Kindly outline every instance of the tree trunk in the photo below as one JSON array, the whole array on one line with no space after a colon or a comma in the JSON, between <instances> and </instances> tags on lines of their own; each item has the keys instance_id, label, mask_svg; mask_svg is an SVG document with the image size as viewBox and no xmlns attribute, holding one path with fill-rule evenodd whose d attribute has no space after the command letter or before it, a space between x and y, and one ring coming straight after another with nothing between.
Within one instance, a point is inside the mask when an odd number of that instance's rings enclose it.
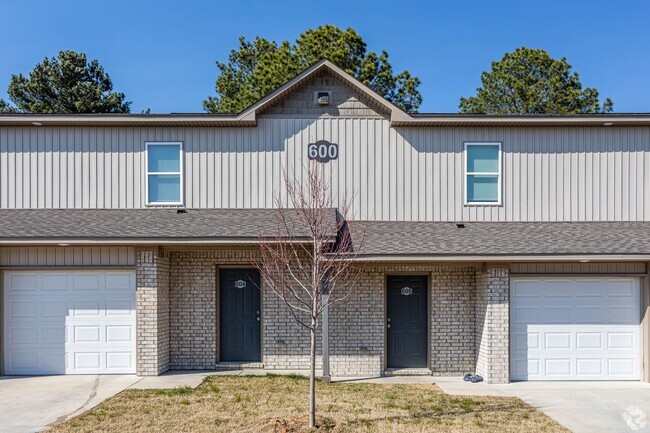
<instances>
[{"instance_id":1,"label":"tree trunk","mask_svg":"<svg viewBox=\"0 0 650 433\"><path fill-rule=\"evenodd\" d=\"M316 428L316 397L315 393L316 365L316 330L314 326L310 330L311 341L310 342L310 398L309 421L309 428Z\"/></svg>"}]
</instances>

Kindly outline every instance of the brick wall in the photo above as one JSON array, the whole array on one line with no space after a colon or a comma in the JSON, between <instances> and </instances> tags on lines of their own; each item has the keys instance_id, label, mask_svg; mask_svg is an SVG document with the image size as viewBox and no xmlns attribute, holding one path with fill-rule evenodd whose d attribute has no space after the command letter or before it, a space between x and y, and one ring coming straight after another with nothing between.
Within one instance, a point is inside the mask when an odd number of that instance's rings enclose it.
<instances>
[{"instance_id":1,"label":"brick wall","mask_svg":"<svg viewBox=\"0 0 650 433\"><path fill-rule=\"evenodd\" d=\"M493 382L508 381L508 317L509 273L507 268L493 267L488 268L472 265L399 265L366 266L357 288L346 301L332 306L330 310L330 367L332 376L375 376L383 374L385 366L385 280L387 274L427 273L430 283L430 344L431 370L434 375L458 375L475 370ZM250 260L253 250L167 251L169 266L169 340L169 366L174 369L211 369L217 366L219 343L217 285L217 267L251 266ZM266 289L262 280L262 360L266 369L307 369L309 365L309 332L297 324L288 309L276 295ZM318 332L317 370L321 369L321 340Z\"/></svg>"},{"instance_id":2,"label":"brick wall","mask_svg":"<svg viewBox=\"0 0 650 433\"><path fill-rule=\"evenodd\" d=\"M477 351L476 372L484 377L487 383L509 383L509 268L505 266L487 266L477 271L476 277L477 285L476 308L476 345Z\"/></svg>"},{"instance_id":3,"label":"brick wall","mask_svg":"<svg viewBox=\"0 0 650 433\"><path fill-rule=\"evenodd\" d=\"M476 266L389 265L383 266L367 266L355 292L344 303L333 305L330 316L330 353L331 375L336 376L377 376L383 374L385 366L385 294L386 274L428 274L430 282L430 334L431 368L433 375L456 375L475 370L475 309L474 305Z\"/></svg>"},{"instance_id":4,"label":"brick wall","mask_svg":"<svg viewBox=\"0 0 650 433\"><path fill-rule=\"evenodd\" d=\"M476 358L475 343L475 324L476 266L441 266L431 269L430 323L431 341L431 369L434 375L460 375L474 371Z\"/></svg>"},{"instance_id":5,"label":"brick wall","mask_svg":"<svg viewBox=\"0 0 650 433\"><path fill-rule=\"evenodd\" d=\"M219 345L217 287L218 267L239 266L251 266L252 250L212 250L208 251L186 251L168 252L170 263L170 290L171 354L171 369L212 369L216 367L219 354ZM262 308L262 360L266 369L307 369L309 365L309 332L298 324L291 315L286 305L273 293L264 289L264 282L262 282L261 304ZM321 341L318 337L318 368L320 368Z\"/></svg>"},{"instance_id":6,"label":"brick wall","mask_svg":"<svg viewBox=\"0 0 650 433\"><path fill-rule=\"evenodd\" d=\"M168 252L170 263L170 317L171 331L170 360L172 369L214 369L218 358L218 317L216 292L217 282L217 265L245 265L250 263L250 250L233 250L231 251L190 251Z\"/></svg>"},{"instance_id":7,"label":"brick wall","mask_svg":"<svg viewBox=\"0 0 650 433\"><path fill-rule=\"evenodd\" d=\"M366 269L356 288L344 302L332 305L330 309L330 371L332 376L377 376L383 373L384 359L384 322L385 318L384 305L384 274L376 269Z\"/></svg>"},{"instance_id":8,"label":"brick wall","mask_svg":"<svg viewBox=\"0 0 650 433\"><path fill-rule=\"evenodd\" d=\"M137 343L137 374L142 376L151 375L158 375L170 369L169 285L169 261L155 250L136 251L136 293L137 327L136 335Z\"/></svg>"}]
</instances>

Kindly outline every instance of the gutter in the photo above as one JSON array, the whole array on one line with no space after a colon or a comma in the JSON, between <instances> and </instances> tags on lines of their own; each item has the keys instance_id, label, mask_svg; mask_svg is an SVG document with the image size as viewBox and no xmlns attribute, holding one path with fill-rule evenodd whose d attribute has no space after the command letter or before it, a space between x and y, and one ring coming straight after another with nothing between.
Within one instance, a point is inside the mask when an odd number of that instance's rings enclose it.
<instances>
[{"instance_id":1,"label":"gutter","mask_svg":"<svg viewBox=\"0 0 650 433\"><path fill-rule=\"evenodd\" d=\"M519 262L523 261L532 262L573 262L622 261L650 261L650 254L558 254L554 255L550 254L542 254L538 255L360 255L349 259L356 262L483 262L487 261L494 262ZM348 260L345 258L336 258L337 261Z\"/></svg>"},{"instance_id":2,"label":"gutter","mask_svg":"<svg viewBox=\"0 0 650 433\"><path fill-rule=\"evenodd\" d=\"M244 244L245 245L260 245L260 239L245 237L247 238L120 238L116 237L114 238L32 238L0 239L0 246L14 246L37 245L62 246L68 246L83 245L87 246L100 245L185 245L190 244L211 245L215 244L220 245ZM296 238L289 240L275 241L271 239L264 240L271 243L307 243L311 242L311 238Z\"/></svg>"}]
</instances>

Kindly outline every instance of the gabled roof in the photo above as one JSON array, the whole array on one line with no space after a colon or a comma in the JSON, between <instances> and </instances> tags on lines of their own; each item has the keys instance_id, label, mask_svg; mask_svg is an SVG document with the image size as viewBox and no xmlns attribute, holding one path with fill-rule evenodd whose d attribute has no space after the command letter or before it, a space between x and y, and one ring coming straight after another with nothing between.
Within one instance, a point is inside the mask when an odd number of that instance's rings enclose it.
<instances>
[{"instance_id":1,"label":"gabled roof","mask_svg":"<svg viewBox=\"0 0 650 433\"><path fill-rule=\"evenodd\" d=\"M569 115L480 115L453 113L408 114L327 59L323 59L306 69L274 91L259 100L241 112L234 114L199 113L193 114L46 114L6 113L0 114L0 126L148 126L152 127L179 126L195 127L240 126L256 126L257 115L312 79L324 73L329 73L390 116L391 126L425 126L438 127L461 126L607 126L650 126L650 113L583 114Z\"/></svg>"},{"instance_id":2,"label":"gabled roof","mask_svg":"<svg viewBox=\"0 0 650 433\"><path fill-rule=\"evenodd\" d=\"M391 122L408 121L412 117L364 84L327 59L323 59L301 72L295 77L268 95L253 104L240 114L245 118L258 114L285 97L296 89L312 79L324 73L328 73L338 79L357 93L372 102L383 111L390 115Z\"/></svg>"},{"instance_id":3,"label":"gabled roof","mask_svg":"<svg viewBox=\"0 0 650 433\"><path fill-rule=\"evenodd\" d=\"M392 122L401 121L407 121L412 118L399 108L353 77L327 59L323 59L301 72L295 77L241 112L236 114L103 114L32 114L14 113L0 114L0 125L31 126L134 126L255 126L257 115L312 79L324 73L330 74L389 114Z\"/></svg>"}]
</instances>

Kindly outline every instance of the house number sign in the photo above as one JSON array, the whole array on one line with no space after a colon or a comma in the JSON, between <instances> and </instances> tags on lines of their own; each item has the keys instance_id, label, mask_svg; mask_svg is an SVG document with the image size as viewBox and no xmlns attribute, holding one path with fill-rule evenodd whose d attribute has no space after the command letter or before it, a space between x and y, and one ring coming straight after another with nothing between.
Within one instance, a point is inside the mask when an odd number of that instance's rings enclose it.
<instances>
[{"instance_id":1,"label":"house number sign","mask_svg":"<svg viewBox=\"0 0 650 433\"><path fill-rule=\"evenodd\" d=\"M324 140L317 141L308 145L308 156L309 160L315 160L321 163L326 163L332 160L338 159L338 155L339 151L338 145Z\"/></svg>"},{"instance_id":2,"label":"house number sign","mask_svg":"<svg viewBox=\"0 0 650 433\"><path fill-rule=\"evenodd\" d=\"M403 287L401 290L401 294L406 296L411 295L413 291L412 288L408 287Z\"/></svg>"},{"instance_id":3,"label":"house number sign","mask_svg":"<svg viewBox=\"0 0 650 433\"><path fill-rule=\"evenodd\" d=\"M234 284L235 288L245 288L246 286L246 281L242 280L236 280Z\"/></svg>"}]
</instances>

